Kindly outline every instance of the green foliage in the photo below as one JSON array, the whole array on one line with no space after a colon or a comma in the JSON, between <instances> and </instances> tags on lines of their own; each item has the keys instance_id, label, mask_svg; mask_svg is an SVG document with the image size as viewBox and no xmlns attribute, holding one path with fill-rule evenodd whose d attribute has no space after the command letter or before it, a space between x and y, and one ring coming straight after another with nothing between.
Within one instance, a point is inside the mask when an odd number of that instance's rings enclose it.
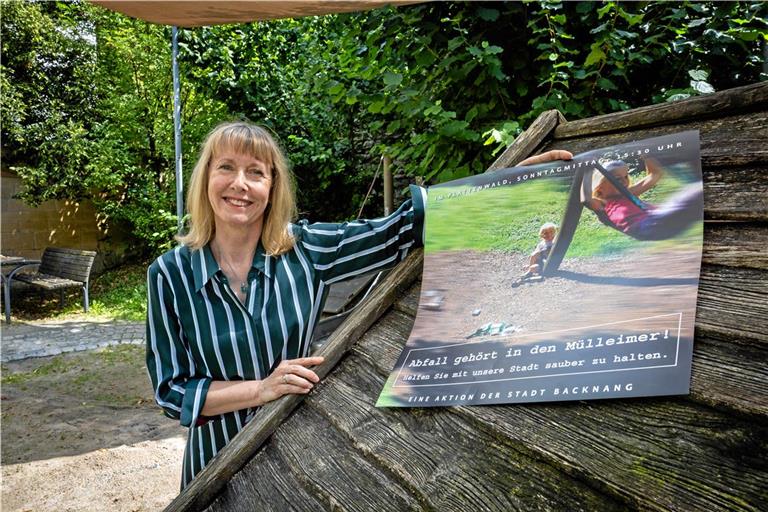
<instances>
[{"instance_id":1,"label":"green foliage","mask_svg":"<svg viewBox=\"0 0 768 512\"><path fill-rule=\"evenodd\" d=\"M396 172L437 183L481 172L540 112L556 108L572 119L687 97L763 80L763 46L768 38L767 5L762 2L435 2L349 14L181 30L183 157L186 177L194 164L196 147L209 129L222 120L243 117L262 123L277 134L294 166L301 209L309 217L327 220L355 216L384 153L394 158ZM171 104L170 29L122 17L84 2L27 2L4 2L2 22L2 129L4 161L25 180L24 199L33 204L52 198L90 198L109 220L126 224L147 253L169 248L176 225ZM380 213L370 205L365 215Z\"/></svg>"},{"instance_id":2,"label":"green foliage","mask_svg":"<svg viewBox=\"0 0 768 512\"><path fill-rule=\"evenodd\" d=\"M105 11L82 2L62 3L12 2L3 5L2 34L4 45L2 71L4 160L23 180L25 188L19 197L33 205L49 199L92 199L102 218L113 224L123 225L136 237L139 250L155 254L172 246L177 224L176 211L171 62L169 48L170 30ZM183 94L184 161L193 161L198 143L211 126L228 114L221 104L200 94L189 83Z\"/></svg>"},{"instance_id":3,"label":"green foliage","mask_svg":"<svg viewBox=\"0 0 768 512\"><path fill-rule=\"evenodd\" d=\"M761 45L766 38L765 4L757 3L682 2L676 3L565 2L481 3L438 2L352 14L198 29L184 32L184 60L190 63L191 79L206 85L211 94L227 104L232 112L266 124L282 137L298 178L303 209L333 217L353 215L382 154L393 156L400 171L436 183L480 172L542 111L555 108L574 119L727 88L763 79Z\"/></svg>"}]
</instances>

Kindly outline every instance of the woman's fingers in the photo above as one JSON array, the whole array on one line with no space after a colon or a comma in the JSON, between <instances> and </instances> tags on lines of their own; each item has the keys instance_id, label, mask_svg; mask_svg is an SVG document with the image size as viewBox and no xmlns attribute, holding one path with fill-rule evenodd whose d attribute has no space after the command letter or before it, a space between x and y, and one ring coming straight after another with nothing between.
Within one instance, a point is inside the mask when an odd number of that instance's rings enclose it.
<instances>
[{"instance_id":1,"label":"woman's fingers","mask_svg":"<svg viewBox=\"0 0 768 512\"><path fill-rule=\"evenodd\" d=\"M318 381L311 381L308 379L295 374L289 374L284 374L280 381L282 385L288 388L298 388L303 391L312 389L314 385L313 383ZM288 393L296 391L287 390Z\"/></svg>"},{"instance_id":2,"label":"woman's fingers","mask_svg":"<svg viewBox=\"0 0 768 512\"><path fill-rule=\"evenodd\" d=\"M307 357L289 360L285 360L281 362L270 377L274 383L276 392L280 395L289 394L306 393L320 380L316 373L308 368L320 364L324 361L324 357Z\"/></svg>"},{"instance_id":3,"label":"woman's fingers","mask_svg":"<svg viewBox=\"0 0 768 512\"><path fill-rule=\"evenodd\" d=\"M278 367L286 365L300 365L306 367L319 365L324 361L324 357L314 356L316 357L310 357L300 358L289 360L283 360Z\"/></svg>"},{"instance_id":4,"label":"woman's fingers","mask_svg":"<svg viewBox=\"0 0 768 512\"><path fill-rule=\"evenodd\" d=\"M550 151L529 157L516 165L520 166L533 165L535 164L558 160L569 160L573 158L573 154L571 152L564 150L550 150Z\"/></svg>"}]
</instances>

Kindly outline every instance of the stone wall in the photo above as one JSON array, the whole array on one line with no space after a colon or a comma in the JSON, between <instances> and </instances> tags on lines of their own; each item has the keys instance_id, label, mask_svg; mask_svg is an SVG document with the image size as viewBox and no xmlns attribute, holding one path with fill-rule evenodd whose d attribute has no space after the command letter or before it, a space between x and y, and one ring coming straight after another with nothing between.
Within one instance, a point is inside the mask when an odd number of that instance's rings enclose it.
<instances>
[{"instance_id":1,"label":"stone wall","mask_svg":"<svg viewBox=\"0 0 768 512\"><path fill-rule=\"evenodd\" d=\"M93 272L98 273L102 270L116 265L123 261L130 248L129 238L124 233L116 232L103 217L98 214L90 201L49 200L34 208L13 197L22 189L21 180L13 173L3 170L0 174L0 250L3 255L39 259L46 247L53 246L97 251L98 255L94 263Z\"/></svg>"}]
</instances>

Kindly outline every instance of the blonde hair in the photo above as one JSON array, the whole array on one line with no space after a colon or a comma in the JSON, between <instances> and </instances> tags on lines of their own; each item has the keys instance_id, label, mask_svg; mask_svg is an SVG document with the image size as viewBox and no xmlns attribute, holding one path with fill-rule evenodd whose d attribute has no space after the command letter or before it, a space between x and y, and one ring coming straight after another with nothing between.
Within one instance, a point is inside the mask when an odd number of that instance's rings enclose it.
<instances>
[{"instance_id":1,"label":"blonde hair","mask_svg":"<svg viewBox=\"0 0 768 512\"><path fill-rule=\"evenodd\" d=\"M600 190L602 186L607 180L607 179L603 173L596 169L593 171L592 182L592 198L603 199L603 196ZM612 161L604 165L605 169L615 175L615 171L622 168L626 168L629 174L629 166L624 162L620 160ZM631 185L631 178L628 173L629 182L627 186Z\"/></svg>"},{"instance_id":2,"label":"blonde hair","mask_svg":"<svg viewBox=\"0 0 768 512\"><path fill-rule=\"evenodd\" d=\"M188 234L176 237L178 241L193 250L198 250L211 241L215 234L215 226L213 210L208 197L209 166L212 160L223 150L231 150L235 152L250 155L264 162L272 173L272 183L261 236L261 243L269 255L280 255L290 250L295 242L288 228L288 224L296 218L296 204L294 191L293 178L281 149L267 130L260 126L246 122L227 122L219 125L210 132L201 146L200 155L191 175L187 196L187 211L190 217Z\"/></svg>"},{"instance_id":3,"label":"blonde hair","mask_svg":"<svg viewBox=\"0 0 768 512\"><path fill-rule=\"evenodd\" d=\"M550 229L557 231L558 227L555 223L549 222L545 222L547 223L542 224L539 230L539 236L542 236L543 232Z\"/></svg>"}]
</instances>

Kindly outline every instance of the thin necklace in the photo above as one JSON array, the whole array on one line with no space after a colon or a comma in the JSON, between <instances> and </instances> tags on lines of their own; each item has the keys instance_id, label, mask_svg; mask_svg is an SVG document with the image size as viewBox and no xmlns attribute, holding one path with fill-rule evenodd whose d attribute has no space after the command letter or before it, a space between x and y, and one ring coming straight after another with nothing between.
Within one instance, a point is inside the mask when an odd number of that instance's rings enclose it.
<instances>
[{"instance_id":1,"label":"thin necklace","mask_svg":"<svg viewBox=\"0 0 768 512\"><path fill-rule=\"evenodd\" d=\"M246 276L246 279L240 282L240 291L246 296L249 288L249 284ZM237 277L237 274L229 261L224 260L223 255L218 250L220 258L229 268L232 276ZM233 281L237 281L234 278ZM226 276L226 271L225 274Z\"/></svg>"}]
</instances>

